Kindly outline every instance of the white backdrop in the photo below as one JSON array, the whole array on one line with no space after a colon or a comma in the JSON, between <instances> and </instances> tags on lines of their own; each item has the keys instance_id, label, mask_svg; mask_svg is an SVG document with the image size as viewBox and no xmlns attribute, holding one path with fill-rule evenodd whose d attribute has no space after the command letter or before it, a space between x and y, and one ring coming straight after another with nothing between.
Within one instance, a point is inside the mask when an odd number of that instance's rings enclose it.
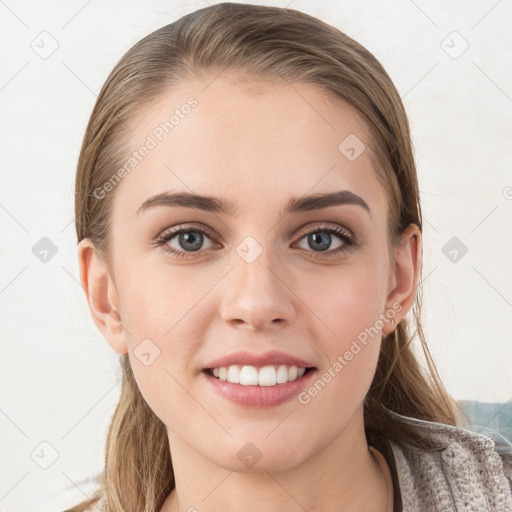
<instances>
[{"instance_id":1,"label":"white backdrop","mask_svg":"<svg viewBox=\"0 0 512 512\"><path fill-rule=\"evenodd\" d=\"M1 264L0 280L1 384L0 426L1 438L0 511L61 511L90 494L94 486L88 479L101 469L107 426L120 393L118 359L93 323L79 281L73 215L75 167L84 130L99 89L117 60L141 37L189 12L208 5L206 1L45 1L1 0L0 21L2 64L0 68L1 152L0 222ZM383 63L400 91L409 114L416 151L425 220L424 261L424 321L427 338L445 384L455 398L507 403L512 397L512 144L512 60L509 37L512 8L511 1L481 0L451 2L415 0L379 1L343 0L254 2L299 9L331 23L366 46ZM52 242L45 263L35 255L50 243L44 237Z\"/></svg>"}]
</instances>

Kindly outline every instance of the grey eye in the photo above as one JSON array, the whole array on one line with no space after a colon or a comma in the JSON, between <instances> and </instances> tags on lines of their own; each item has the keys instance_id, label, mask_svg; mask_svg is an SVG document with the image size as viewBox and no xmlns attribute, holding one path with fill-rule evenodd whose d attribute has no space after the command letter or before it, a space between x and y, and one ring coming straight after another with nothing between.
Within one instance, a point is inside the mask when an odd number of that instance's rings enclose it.
<instances>
[{"instance_id":1,"label":"grey eye","mask_svg":"<svg viewBox=\"0 0 512 512\"><path fill-rule=\"evenodd\" d=\"M208 247L202 247L205 241L212 243L204 234L199 231L189 230L184 230L177 233L170 237L167 243L169 245L174 249L178 251L194 252ZM177 242L178 246L172 244Z\"/></svg>"},{"instance_id":2,"label":"grey eye","mask_svg":"<svg viewBox=\"0 0 512 512\"><path fill-rule=\"evenodd\" d=\"M332 247L333 238L332 234L325 231L318 230L303 237L299 243L299 247L303 239L310 246L308 247L301 246L301 248L320 252L325 251L329 249L335 249L341 246L343 242L339 241L337 247ZM335 235L335 237L339 238L339 235Z\"/></svg>"}]
</instances>

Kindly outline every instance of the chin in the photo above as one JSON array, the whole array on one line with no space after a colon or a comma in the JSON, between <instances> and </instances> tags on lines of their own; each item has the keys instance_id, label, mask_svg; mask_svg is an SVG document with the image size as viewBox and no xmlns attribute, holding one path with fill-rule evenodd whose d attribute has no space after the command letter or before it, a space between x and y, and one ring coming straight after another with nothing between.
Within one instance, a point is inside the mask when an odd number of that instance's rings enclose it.
<instances>
[{"instance_id":1,"label":"chin","mask_svg":"<svg viewBox=\"0 0 512 512\"><path fill-rule=\"evenodd\" d=\"M212 457L208 457L213 463L227 470L240 473L272 473L286 471L294 468L309 458L303 447L299 452L296 444L283 444L276 446L272 443L250 443L252 442L240 443L237 442L234 456L226 456L226 452L216 454Z\"/></svg>"}]
</instances>

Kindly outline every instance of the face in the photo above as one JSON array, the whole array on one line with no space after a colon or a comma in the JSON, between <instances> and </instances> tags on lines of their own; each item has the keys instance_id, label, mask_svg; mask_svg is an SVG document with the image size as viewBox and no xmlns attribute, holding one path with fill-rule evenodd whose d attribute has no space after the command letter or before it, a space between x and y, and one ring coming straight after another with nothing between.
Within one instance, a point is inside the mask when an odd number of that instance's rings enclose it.
<instances>
[{"instance_id":1,"label":"face","mask_svg":"<svg viewBox=\"0 0 512 512\"><path fill-rule=\"evenodd\" d=\"M167 427L172 446L184 445L204 461L237 471L250 470L243 456L262 454L257 469L290 469L337 440L358 416L375 371L383 330L391 331L391 319L399 307L389 299L395 280L388 257L387 226L387 197L371 166L366 130L355 110L340 100L328 99L319 87L309 84L244 84L225 74L166 92L136 120L130 145L136 154L126 154L127 172L114 190L109 295L120 313L124 330L108 332L107 338L119 353L128 352L136 380L147 403ZM191 194L208 198L169 197L164 194Z\"/></svg>"}]
</instances>

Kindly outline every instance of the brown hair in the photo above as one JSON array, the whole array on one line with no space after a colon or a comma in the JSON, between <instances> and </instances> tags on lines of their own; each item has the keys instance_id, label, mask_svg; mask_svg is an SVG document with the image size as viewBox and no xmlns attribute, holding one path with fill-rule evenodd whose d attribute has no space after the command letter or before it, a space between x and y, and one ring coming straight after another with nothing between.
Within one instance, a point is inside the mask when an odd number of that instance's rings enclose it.
<instances>
[{"instance_id":1,"label":"brown hair","mask_svg":"<svg viewBox=\"0 0 512 512\"><path fill-rule=\"evenodd\" d=\"M109 179L122 162L130 124L145 105L169 88L178 87L187 79L214 76L226 69L249 78L316 84L333 98L343 99L355 107L369 132L369 142L375 173L387 191L389 203L388 234L390 255L408 224L413 223L423 230L417 176L407 117L399 95L388 74L369 51L339 30L309 15L292 9L232 3L223 3L195 11L155 31L135 44L116 65L100 92L85 133L77 168L75 218L78 241L89 237L99 254L107 258L111 234L109 230L112 192L99 201L93 192ZM413 426L392 415L390 411L411 417L455 425L462 420L457 405L444 388L426 344L420 321L422 292L420 280L413 309L414 331L406 317L399 323L393 334L383 339L376 373L364 403L364 421L368 442L382 438L428 446L429 440L421 437ZM104 495L109 512L158 512L175 485L166 427L145 402L136 384L127 354L121 356L123 378L121 395L108 432L102 488L95 497L79 505L75 510L85 510ZM420 362L411 344L415 336L419 339L428 370Z\"/></svg>"}]
</instances>

